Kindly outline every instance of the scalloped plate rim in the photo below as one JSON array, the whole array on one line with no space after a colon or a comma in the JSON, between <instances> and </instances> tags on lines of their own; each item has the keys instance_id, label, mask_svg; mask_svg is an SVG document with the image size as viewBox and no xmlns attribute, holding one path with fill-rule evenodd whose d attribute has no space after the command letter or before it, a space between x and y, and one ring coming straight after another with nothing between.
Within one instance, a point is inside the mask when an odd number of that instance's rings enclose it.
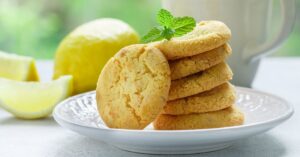
<instances>
[{"instance_id":1,"label":"scalloped plate rim","mask_svg":"<svg viewBox=\"0 0 300 157\"><path fill-rule=\"evenodd\" d=\"M265 95L276 99L284 103L287 108L288 108L285 114L280 115L272 119L267 120L265 121L248 124L244 124L239 126L235 126L219 128L202 129L184 130L133 130L127 129L105 128L101 128L88 125L80 124L73 121L68 120L62 117L61 115L57 114L60 107L70 100L86 95L90 95L95 93L95 91L91 91L76 95L68 98L58 104L55 108L53 112L53 116L56 121L61 125L60 121L61 122L68 123L66 124L71 125L87 129L87 128L105 131L123 132L146 133L164 134L171 133L181 133L202 132L216 132L227 131L228 129L232 130L247 129L264 125L275 123L277 123L278 124L274 126L276 126L288 119L293 115L294 111L293 106L289 102L282 98L273 94L267 93L259 90L243 87L236 87L237 91L241 90L245 90L252 93L257 93L261 95Z\"/></svg>"}]
</instances>

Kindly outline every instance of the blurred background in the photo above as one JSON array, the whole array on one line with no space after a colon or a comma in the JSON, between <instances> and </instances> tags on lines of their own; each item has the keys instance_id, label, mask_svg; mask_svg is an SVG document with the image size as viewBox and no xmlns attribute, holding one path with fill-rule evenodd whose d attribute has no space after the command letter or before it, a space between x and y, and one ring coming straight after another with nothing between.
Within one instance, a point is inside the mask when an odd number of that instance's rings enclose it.
<instances>
[{"instance_id":1,"label":"blurred background","mask_svg":"<svg viewBox=\"0 0 300 157\"><path fill-rule=\"evenodd\" d=\"M107 0L50 0L0 0L0 50L25 55L32 56L39 59L48 59L52 58L57 47L62 38L75 28L77 26L88 21L98 18L105 17L111 17L121 19L128 23L136 29L140 35L145 34L152 26L156 25L155 19L155 15L161 7L159 0L113 0L115 1ZM277 56L300 56L300 0L297 0L297 14L295 26L293 32L288 39L274 55ZM274 0L274 7L276 13L279 8L279 0ZM280 20L280 16L274 13L273 17L274 23Z\"/></svg>"}]
</instances>

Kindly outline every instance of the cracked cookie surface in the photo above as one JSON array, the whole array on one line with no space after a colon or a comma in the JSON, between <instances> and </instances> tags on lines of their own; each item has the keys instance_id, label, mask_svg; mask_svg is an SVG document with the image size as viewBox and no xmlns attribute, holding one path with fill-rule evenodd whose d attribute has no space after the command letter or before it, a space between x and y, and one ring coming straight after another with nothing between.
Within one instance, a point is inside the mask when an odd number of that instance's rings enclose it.
<instances>
[{"instance_id":1,"label":"cracked cookie surface","mask_svg":"<svg viewBox=\"0 0 300 157\"><path fill-rule=\"evenodd\" d=\"M229 107L235 103L236 95L234 87L229 83L228 82L216 87L211 90L188 97L167 102L167 103L164 107L162 114L175 115L181 115L195 113L202 113L221 110L226 108Z\"/></svg>"},{"instance_id":2,"label":"cracked cookie surface","mask_svg":"<svg viewBox=\"0 0 300 157\"><path fill-rule=\"evenodd\" d=\"M194 95L202 92L207 91L224 83L232 79L233 74L230 68L226 63L222 62L202 72L197 73L171 82L171 85L168 99L169 101L178 99Z\"/></svg>"},{"instance_id":3,"label":"cracked cookie surface","mask_svg":"<svg viewBox=\"0 0 300 157\"><path fill-rule=\"evenodd\" d=\"M171 79L174 80L185 77L186 76L205 70L215 65L224 61L232 52L231 48L228 43L223 45L217 48L197 55L180 59L169 61L171 73Z\"/></svg>"},{"instance_id":4,"label":"cracked cookie surface","mask_svg":"<svg viewBox=\"0 0 300 157\"><path fill-rule=\"evenodd\" d=\"M217 128L224 127L240 125L242 125L244 121L244 115L237 107L233 106L222 110L212 112L200 113L191 114L185 115L177 115L179 116L161 114L157 117L153 124L155 129L160 130L177 130L196 129Z\"/></svg>"},{"instance_id":5,"label":"cracked cookie surface","mask_svg":"<svg viewBox=\"0 0 300 157\"><path fill-rule=\"evenodd\" d=\"M134 45L128 46L122 49L112 58L108 62L103 69L99 77L96 93L97 105L99 113L101 117L108 127L112 128L135 129L142 129L152 122L161 111L167 100L171 81L170 76L170 71L168 62L160 50L154 47L150 47L145 45L140 44L138 45Z\"/></svg>"},{"instance_id":6,"label":"cracked cookie surface","mask_svg":"<svg viewBox=\"0 0 300 157\"><path fill-rule=\"evenodd\" d=\"M160 49L164 54L168 60L172 60L185 57L196 55L216 48L219 47L227 42L231 37L231 32L229 28L223 23L219 21L200 21L196 26L193 31L187 34L180 37L176 37L169 40L165 40L158 42L153 43L153 46L154 45Z\"/></svg>"}]
</instances>

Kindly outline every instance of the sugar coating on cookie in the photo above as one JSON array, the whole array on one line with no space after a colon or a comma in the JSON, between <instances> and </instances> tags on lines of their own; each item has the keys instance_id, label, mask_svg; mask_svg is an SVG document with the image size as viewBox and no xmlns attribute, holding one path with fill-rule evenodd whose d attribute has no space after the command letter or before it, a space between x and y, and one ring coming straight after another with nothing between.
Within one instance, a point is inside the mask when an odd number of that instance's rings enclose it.
<instances>
[{"instance_id":1,"label":"sugar coating on cookie","mask_svg":"<svg viewBox=\"0 0 300 157\"><path fill-rule=\"evenodd\" d=\"M201 21L201 22L197 24L193 31L185 35L178 37L173 38L169 40L165 40L158 42L154 43L154 45L158 47L164 54L168 60L172 60L185 57L190 56L196 55L219 47L227 42L231 37L231 32L229 28L222 22L218 21Z\"/></svg>"},{"instance_id":2,"label":"sugar coating on cookie","mask_svg":"<svg viewBox=\"0 0 300 157\"><path fill-rule=\"evenodd\" d=\"M197 129L216 128L233 126L242 125L244 121L244 115L237 107L233 106L222 110L211 112L192 114L184 115L180 115L176 116L172 115L160 114L156 119L153 124L155 129L160 130L178 130Z\"/></svg>"},{"instance_id":3,"label":"sugar coating on cookie","mask_svg":"<svg viewBox=\"0 0 300 157\"><path fill-rule=\"evenodd\" d=\"M211 67L224 61L232 52L231 48L228 43L223 45L217 48L197 55L175 60L169 61L171 73L171 79L174 80L185 77L186 76L205 70Z\"/></svg>"},{"instance_id":4,"label":"sugar coating on cookie","mask_svg":"<svg viewBox=\"0 0 300 157\"><path fill-rule=\"evenodd\" d=\"M236 97L234 86L227 82L208 91L197 94L196 95L167 102L167 103L164 107L162 114L177 115L181 115L195 113L202 113L220 110L224 109L231 106L235 103Z\"/></svg>"},{"instance_id":5,"label":"sugar coating on cookie","mask_svg":"<svg viewBox=\"0 0 300 157\"><path fill-rule=\"evenodd\" d=\"M194 95L202 92L207 91L224 83L232 79L233 74L230 68L226 63L222 62L202 72L192 75L176 80L172 81L171 85L168 99L169 101L178 99Z\"/></svg>"},{"instance_id":6,"label":"sugar coating on cookie","mask_svg":"<svg viewBox=\"0 0 300 157\"><path fill-rule=\"evenodd\" d=\"M97 105L99 113L101 117L108 127L113 128L136 129L142 129L152 122L161 111L166 102L171 82L169 65L166 59L159 49L140 44L138 45L132 45L122 49L112 58L108 62L103 69L99 77L96 93Z\"/></svg>"}]
</instances>

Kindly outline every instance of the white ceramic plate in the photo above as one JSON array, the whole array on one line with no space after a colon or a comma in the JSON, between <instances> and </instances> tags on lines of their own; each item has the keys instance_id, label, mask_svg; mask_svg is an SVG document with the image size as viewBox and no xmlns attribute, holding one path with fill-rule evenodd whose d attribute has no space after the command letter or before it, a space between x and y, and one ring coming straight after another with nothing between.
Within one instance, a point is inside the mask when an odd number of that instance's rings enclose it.
<instances>
[{"instance_id":1,"label":"white ceramic plate","mask_svg":"<svg viewBox=\"0 0 300 157\"><path fill-rule=\"evenodd\" d=\"M293 109L291 105L284 100L276 96L250 89L238 87L237 90L238 98L236 103L239 108L244 112L246 121L244 125L240 126L211 129L188 130L168 131L163 131L153 130L150 124L146 129L141 130L112 129L105 126L98 114L96 107L95 92L91 92L71 97L57 105L53 114L56 121L62 126L85 136L108 143L121 149L136 152L154 154L187 154L205 152L217 150L225 148L229 146L234 142L241 139L264 132L278 125L289 118L293 113Z\"/></svg>"}]
</instances>

